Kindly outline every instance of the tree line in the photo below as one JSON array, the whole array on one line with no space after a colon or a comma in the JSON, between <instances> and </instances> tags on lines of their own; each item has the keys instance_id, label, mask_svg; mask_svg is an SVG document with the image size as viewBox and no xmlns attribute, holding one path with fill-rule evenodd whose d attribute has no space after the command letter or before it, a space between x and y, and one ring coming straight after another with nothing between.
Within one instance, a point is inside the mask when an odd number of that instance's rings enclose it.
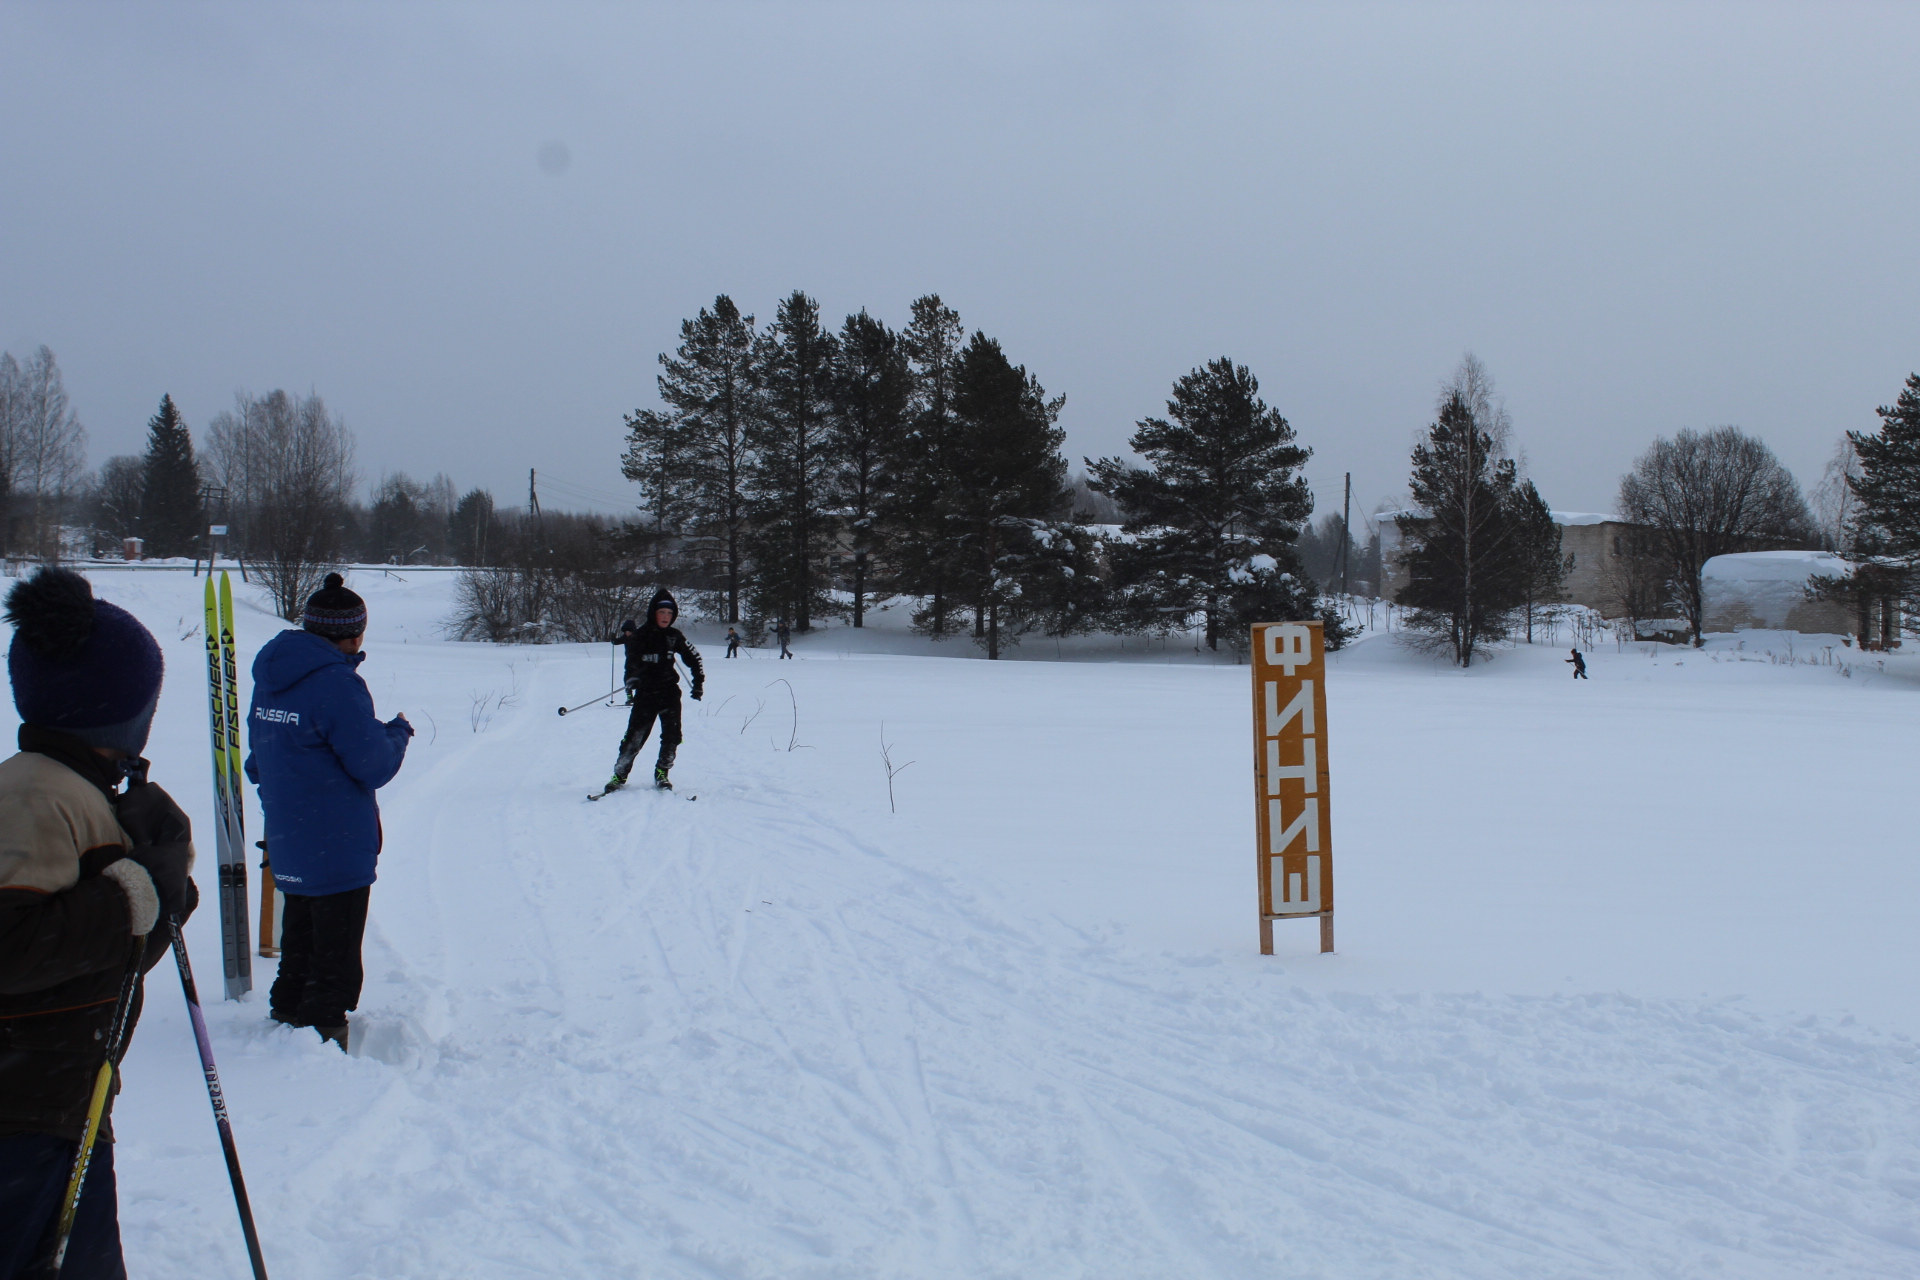
<instances>
[{"instance_id":1,"label":"tree line","mask_svg":"<svg viewBox=\"0 0 1920 1280\"><path fill-rule=\"evenodd\" d=\"M70 405L57 361L52 350L42 344L22 362L9 353L0 353L0 550L6 554L57 558L62 554L61 531L85 489L86 432Z\"/></svg>"},{"instance_id":2,"label":"tree line","mask_svg":"<svg viewBox=\"0 0 1920 1280\"><path fill-rule=\"evenodd\" d=\"M1222 357L1177 380L1164 417L1141 419L1130 444L1145 462L1086 458L1087 477L1071 479L1057 419L1064 402L982 330L969 331L937 294L916 299L899 331L862 310L831 329L811 296L795 290L763 328L724 294L682 324L677 349L660 355L656 384L662 406L627 414L622 474L641 488L643 517L623 531L626 545L658 579L670 580L729 624L783 619L802 632L840 615L859 628L876 600L911 598L913 629L936 639L967 632L995 659L1024 634L1185 629L1192 621L1208 647L1243 646L1248 623L1324 616L1337 644L1347 633L1302 564L1298 545L1313 499L1298 471L1309 455L1284 417L1264 402L1250 370Z\"/></svg>"},{"instance_id":3,"label":"tree line","mask_svg":"<svg viewBox=\"0 0 1920 1280\"><path fill-rule=\"evenodd\" d=\"M1844 551L1861 563L1850 575L1814 581L1809 592L1859 603L1910 590L1910 570L1920 563L1920 383L1911 379L1897 406L1878 410L1884 424L1878 433L1849 433L1826 484L1836 516L1817 522L1793 475L1764 443L1729 425L1657 438L1620 479L1615 509L1623 529L1606 569L1614 610L1634 622L1660 618L1679 620L1694 644L1701 644L1705 618L1702 568L1713 556L1750 551L1805 548ZM1415 507L1394 517L1404 540L1400 559L1409 580L1395 595L1415 633L1465 667L1485 648L1525 627L1530 641L1534 615L1564 599L1562 587L1570 563L1562 554L1560 529L1530 481L1520 479L1510 445L1510 426L1483 365L1469 355L1442 394L1439 412L1413 452L1410 486Z\"/></svg>"},{"instance_id":4,"label":"tree line","mask_svg":"<svg viewBox=\"0 0 1920 1280\"><path fill-rule=\"evenodd\" d=\"M485 488L459 495L444 473L422 483L401 472L381 476L367 501L359 501L355 436L317 394L302 396L276 390L263 395L238 392L232 407L212 416L200 447L171 395L164 395L149 423L143 453L109 457L92 478L84 473L84 431L74 422L58 487L35 481L51 469L8 468L0 450L0 475L13 517L8 551L53 558L63 553L52 532L35 542L17 531L33 526L29 497L37 497L56 528L82 532L90 544L139 537L145 556L207 558L215 552L243 560L258 573L284 616L292 618L326 572L343 563L487 563L495 556L527 558L530 542L570 538L579 526L604 543L610 521L557 512L535 526L519 512L500 512ZM0 360L0 410L11 410L10 385L51 386L38 403L64 399L52 355L43 348L24 374L10 358ZM27 419L38 424L56 416L37 405ZM227 530L217 548L209 530L217 525Z\"/></svg>"}]
</instances>

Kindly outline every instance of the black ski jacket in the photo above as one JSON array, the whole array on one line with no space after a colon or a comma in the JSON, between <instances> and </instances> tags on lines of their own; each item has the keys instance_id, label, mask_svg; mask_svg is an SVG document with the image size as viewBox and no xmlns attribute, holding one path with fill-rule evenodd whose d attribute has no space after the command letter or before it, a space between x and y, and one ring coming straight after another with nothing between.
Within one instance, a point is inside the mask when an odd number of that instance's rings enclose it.
<instances>
[{"instance_id":1,"label":"black ski jacket","mask_svg":"<svg viewBox=\"0 0 1920 1280\"><path fill-rule=\"evenodd\" d=\"M642 693L678 692L679 678L673 659L676 653L690 670L693 689L697 692L704 688L704 668L698 652L676 627L660 628L650 620L645 625L614 638L613 642L626 648L625 677L628 686Z\"/></svg>"}]
</instances>

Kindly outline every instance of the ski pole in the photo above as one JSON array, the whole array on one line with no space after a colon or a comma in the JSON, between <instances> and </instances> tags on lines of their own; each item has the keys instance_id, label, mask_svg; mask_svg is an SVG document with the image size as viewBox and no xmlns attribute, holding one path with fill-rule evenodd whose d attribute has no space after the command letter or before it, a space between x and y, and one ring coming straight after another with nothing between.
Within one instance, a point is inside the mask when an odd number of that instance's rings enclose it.
<instances>
[{"instance_id":1,"label":"ski pole","mask_svg":"<svg viewBox=\"0 0 1920 1280\"><path fill-rule=\"evenodd\" d=\"M75 1224L86 1175L99 1133L111 1108L113 1093L112 1086L121 1052L126 1024L134 993L139 988L140 962L145 950L145 938L136 938L135 954L130 960L119 992L107 1041L106 1056L96 1076L85 1127L62 1203L55 1243L45 1273L56 1278L60 1273Z\"/></svg>"},{"instance_id":2,"label":"ski pole","mask_svg":"<svg viewBox=\"0 0 1920 1280\"><path fill-rule=\"evenodd\" d=\"M589 700L572 708L562 707L558 710L558 715L563 716L600 702L602 698L609 698L620 691L625 686L617 685L606 693Z\"/></svg>"},{"instance_id":3,"label":"ski pole","mask_svg":"<svg viewBox=\"0 0 1920 1280\"><path fill-rule=\"evenodd\" d=\"M267 1280L267 1274L225 1103L178 916L169 916L169 925L172 931L172 945L230 1178L255 1280Z\"/></svg>"}]
</instances>

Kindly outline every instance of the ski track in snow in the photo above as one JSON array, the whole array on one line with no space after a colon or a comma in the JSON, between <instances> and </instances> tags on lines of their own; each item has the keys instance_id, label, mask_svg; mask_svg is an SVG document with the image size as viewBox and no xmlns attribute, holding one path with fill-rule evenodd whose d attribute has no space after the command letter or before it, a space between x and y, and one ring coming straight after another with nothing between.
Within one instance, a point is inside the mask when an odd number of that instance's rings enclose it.
<instances>
[{"instance_id":1,"label":"ski track in snow","mask_svg":"<svg viewBox=\"0 0 1920 1280\"><path fill-rule=\"evenodd\" d=\"M605 659L559 649L516 660L517 699L482 733L447 724L465 700L447 695L435 750L417 750L384 801L387 845L366 946L368 981L352 1060L263 1021L264 999L209 1008L273 1275L320 1278L607 1276L812 1280L846 1277L1886 1277L1920 1273L1920 1108L1913 1043L1828 1019L1779 1017L1725 1001L1600 995L1364 994L1308 989L1289 969L1314 962L1225 951L1150 952L1117 932L1030 907L1002 884L910 855L915 828L828 790L817 761L691 701L676 796L635 789L586 804L613 753L617 712L551 714ZM245 1274L203 1099L176 1081L191 1053L171 996L151 995L120 1113L123 1225L136 1278ZM367 670L384 713L427 656L385 650ZM432 660L494 678L501 651L438 645ZM194 921L202 987L219 989L210 909Z\"/></svg>"}]
</instances>

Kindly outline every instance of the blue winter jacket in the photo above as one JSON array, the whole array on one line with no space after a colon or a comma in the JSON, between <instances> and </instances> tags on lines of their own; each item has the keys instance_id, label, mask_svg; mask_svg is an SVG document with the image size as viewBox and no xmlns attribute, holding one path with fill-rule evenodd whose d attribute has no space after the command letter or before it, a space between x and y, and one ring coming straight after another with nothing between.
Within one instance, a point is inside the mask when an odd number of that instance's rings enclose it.
<instances>
[{"instance_id":1,"label":"blue winter jacket","mask_svg":"<svg viewBox=\"0 0 1920 1280\"><path fill-rule=\"evenodd\" d=\"M286 630L264 645L252 663L253 695L248 722L250 751L245 772L259 787L272 874L280 889L291 894L319 896L361 888L374 882L382 835L374 791L392 779L401 765L412 730L403 720L378 721L368 687L355 671L365 654L346 655L323 637L301 630Z\"/></svg>"}]
</instances>

